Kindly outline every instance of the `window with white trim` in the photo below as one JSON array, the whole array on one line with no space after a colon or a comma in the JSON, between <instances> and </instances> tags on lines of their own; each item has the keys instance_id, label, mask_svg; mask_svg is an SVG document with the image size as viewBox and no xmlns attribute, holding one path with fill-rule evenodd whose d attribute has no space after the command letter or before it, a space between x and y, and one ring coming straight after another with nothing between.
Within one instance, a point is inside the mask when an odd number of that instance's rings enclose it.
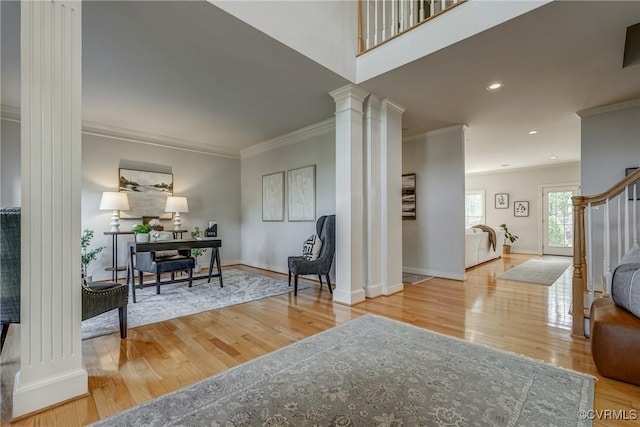
<instances>
[{"instance_id":1,"label":"window with white trim","mask_svg":"<svg viewBox=\"0 0 640 427\"><path fill-rule=\"evenodd\" d=\"M469 228L476 225L485 223L485 189L480 190L469 190L465 191L465 228Z\"/></svg>"}]
</instances>

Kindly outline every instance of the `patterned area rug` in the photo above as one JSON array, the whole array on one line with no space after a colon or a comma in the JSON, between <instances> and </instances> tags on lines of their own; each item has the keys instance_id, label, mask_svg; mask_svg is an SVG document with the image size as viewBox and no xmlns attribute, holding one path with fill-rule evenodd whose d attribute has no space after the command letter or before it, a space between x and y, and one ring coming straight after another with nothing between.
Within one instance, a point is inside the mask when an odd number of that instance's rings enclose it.
<instances>
[{"instance_id":1,"label":"patterned area rug","mask_svg":"<svg viewBox=\"0 0 640 427\"><path fill-rule=\"evenodd\" d=\"M570 259L531 259L496 277L500 280L507 280L525 282L545 285L550 286L564 273L571 264Z\"/></svg>"},{"instance_id":2,"label":"patterned area rug","mask_svg":"<svg viewBox=\"0 0 640 427\"><path fill-rule=\"evenodd\" d=\"M201 279L193 282L193 286L189 288L187 282L161 285L161 295L156 295L154 286L136 289L136 295L137 303L133 303L130 295L128 307L128 329L140 326L160 322L166 320L282 294L293 291L293 284L290 288L286 279L279 280L234 269L223 270L223 281L224 287L220 288L218 278L212 278L211 283L207 283L207 279ZM81 330L82 340L119 331L118 310L113 310L101 315L83 321ZM299 283L299 290L307 289L311 286L303 281Z\"/></svg>"},{"instance_id":3,"label":"patterned area rug","mask_svg":"<svg viewBox=\"0 0 640 427\"><path fill-rule=\"evenodd\" d=\"M97 426L240 426L461 426L470 425L507 426L591 426L590 421L578 420L578 412L593 409L594 378L577 372L556 368L519 356L490 349L373 315L366 315L182 389L96 423Z\"/></svg>"},{"instance_id":4,"label":"patterned area rug","mask_svg":"<svg viewBox=\"0 0 640 427\"><path fill-rule=\"evenodd\" d=\"M419 275L421 274L406 273L404 272L402 273L403 277L402 279L403 283L414 284L416 284L433 278L433 276Z\"/></svg>"}]
</instances>

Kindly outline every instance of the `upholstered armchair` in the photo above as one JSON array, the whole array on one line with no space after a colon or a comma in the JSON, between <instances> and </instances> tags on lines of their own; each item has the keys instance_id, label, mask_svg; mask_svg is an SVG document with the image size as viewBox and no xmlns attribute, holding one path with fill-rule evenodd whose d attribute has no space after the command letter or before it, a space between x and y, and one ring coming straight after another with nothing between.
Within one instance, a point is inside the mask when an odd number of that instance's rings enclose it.
<instances>
[{"instance_id":1,"label":"upholstered armchair","mask_svg":"<svg viewBox=\"0 0 640 427\"><path fill-rule=\"evenodd\" d=\"M2 325L2 333L0 347L1 351L10 323L20 323L20 221L21 208L1 208L0 213L0 317ZM96 283L86 284L83 277L82 294L82 320L87 319L117 308L119 310L121 338L126 338L127 332L127 318L128 288L127 284L107 283Z\"/></svg>"},{"instance_id":2,"label":"upholstered armchair","mask_svg":"<svg viewBox=\"0 0 640 427\"><path fill-rule=\"evenodd\" d=\"M128 294L129 290L128 285L124 284L98 282L86 283L83 278L82 295L82 321L117 308L119 313L119 318L120 336L124 340L127 336L127 316Z\"/></svg>"},{"instance_id":3,"label":"upholstered armchair","mask_svg":"<svg viewBox=\"0 0 640 427\"><path fill-rule=\"evenodd\" d=\"M288 271L289 287L291 284L291 276L294 275L294 295L297 296L298 280L298 275L318 275L320 282L320 287L323 287L322 276L325 275L329 292L333 293L332 287L329 274L331 269L335 251L335 215L327 215L319 218L316 224L316 232L322 242L320 253L316 260L310 261L301 256L292 256L288 258Z\"/></svg>"},{"instance_id":4,"label":"upholstered armchair","mask_svg":"<svg viewBox=\"0 0 640 427\"><path fill-rule=\"evenodd\" d=\"M9 327L11 323L20 323L20 229L21 223L20 216L21 208L0 208L0 320L2 324L2 328L0 346L0 352L4 343Z\"/></svg>"}]
</instances>

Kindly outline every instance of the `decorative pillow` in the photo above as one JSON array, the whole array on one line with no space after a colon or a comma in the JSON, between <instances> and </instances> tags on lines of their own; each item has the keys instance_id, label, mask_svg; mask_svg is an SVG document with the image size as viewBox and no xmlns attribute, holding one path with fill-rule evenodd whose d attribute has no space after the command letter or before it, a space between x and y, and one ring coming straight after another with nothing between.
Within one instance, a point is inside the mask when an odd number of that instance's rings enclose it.
<instances>
[{"instance_id":1,"label":"decorative pillow","mask_svg":"<svg viewBox=\"0 0 640 427\"><path fill-rule=\"evenodd\" d=\"M303 247L303 256L306 260L311 261L316 260L320 253L322 246L322 242L318 235L314 234L304 242Z\"/></svg>"},{"instance_id":2,"label":"decorative pillow","mask_svg":"<svg viewBox=\"0 0 640 427\"><path fill-rule=\"evenodd\" d=\"M640 248L632 248L623 258L618 266L614 270L612 281L612 291L611 289L612 298L616 304L624 308L634 314L635 316L640 317Z\"/></svg>"}]
</instances>

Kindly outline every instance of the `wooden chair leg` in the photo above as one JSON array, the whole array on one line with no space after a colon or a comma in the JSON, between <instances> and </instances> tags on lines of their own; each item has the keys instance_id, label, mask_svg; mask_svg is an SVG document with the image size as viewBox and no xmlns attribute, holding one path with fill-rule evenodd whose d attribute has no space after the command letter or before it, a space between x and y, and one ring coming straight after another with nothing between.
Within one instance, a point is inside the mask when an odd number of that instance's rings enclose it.
<instances>
[{"instance_id":1,"label":"wooden chair leg","mask_svg":"<svg viewBox=\"0 0 640 427\"><path fill-rule=\"evenodd\" d=\"M192 286L193 272L193 268L190 268L188 271L188 278L189 276L188 287L191 288Z\"/></svg>"},{"instance_id":2,"label":"wooden chair leg","mask_svg":"<svg viewBox=\"0 0 640 427\"><path fill-rule=\"evenodd\" d=\"M160 274L156 274L156 294L160 294Z\"/></svg>"},{"instance_id":3,"label":"wooden chair leg","mask_svg":"<svg viewBox=\"0 0 640 427\"><path fill-rule=\"evenodd\" d=\"M298 274L295 274L294 277L294 296L297 296L298 284Z\"/></svg>"},{"instance_id":4,"label":"wooden chair leg","mask_svg":"<svg viewBox=\"0 0 640 427\"><path fill-rule=\"evenodd\" d=\"M318 275L320 283L320 290L321 290L323 286L323 282L322 277L321 275Z\"/></svg>"},{"instance_id":5,"label":"wooden chair leg","mask_svg":"<svg viewBox=\"0 0 640 427\"><path fill-rule=\"evenodd\" d=\"M126 339L127 335L127 306L118 307L119 315L120 333L121 339Z\"/></svg>"},{"instance_id":6,"label":"wooden chair leg","mask_svg":"<svg viewBox=\"0 0 640 427\"><path fill-rule=\"evenodd\" d=\"M292 274L290 270L288 272L288 286L291 286L291 280Z\"/></svg>"},{"instance_id":7,"label":"wooden chair leg","mask_svg":"<svg viewBox=\"0 0 640 427\"><path fill-rule=\"evenodd\" d=\"M331 294L333 294L332 286L331 284L330 275L328 274L326 274L326 278L328 287Z\"/></svg>"}]
</instances>

